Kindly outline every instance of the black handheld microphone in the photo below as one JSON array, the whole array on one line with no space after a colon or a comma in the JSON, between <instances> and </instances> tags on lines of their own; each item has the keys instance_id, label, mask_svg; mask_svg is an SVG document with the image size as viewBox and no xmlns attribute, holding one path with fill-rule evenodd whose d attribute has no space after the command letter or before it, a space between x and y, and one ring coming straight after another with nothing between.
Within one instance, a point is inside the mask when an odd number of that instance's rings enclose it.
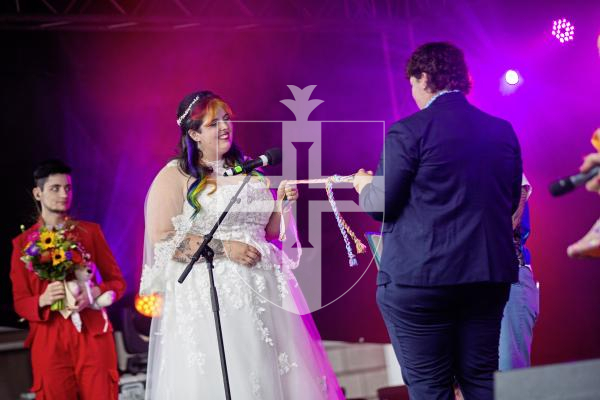
<instances>
[{"instance_id":1,"label":"black handheld microphone","mask_svg":"<svg viewBox=\"0 0 600 400\"><path fill-rule=\"evenodd\" d=\"M588 171L567 177L554 182L550 184L549 189L550 193L554 196L560 196L565 194L584 184L591 179L600 174L600 166L595 166Z\"/></svg>"},{"instance_id":2,"label":"black handheld microphone","mask_svg":"<svg viewBox=\"0 0 600 400\"><path fill-rule=\"evenodd\" d=\"M242 164L228 169L224 172L224 176L232 176L237 175L243 173L248 173L255 169L263 166L272 165L276 165L280 163L282 158L281 149L277 148L273 148L268 150L262 155L255 159L246 161Z\"/></svg>"}]
</instances>

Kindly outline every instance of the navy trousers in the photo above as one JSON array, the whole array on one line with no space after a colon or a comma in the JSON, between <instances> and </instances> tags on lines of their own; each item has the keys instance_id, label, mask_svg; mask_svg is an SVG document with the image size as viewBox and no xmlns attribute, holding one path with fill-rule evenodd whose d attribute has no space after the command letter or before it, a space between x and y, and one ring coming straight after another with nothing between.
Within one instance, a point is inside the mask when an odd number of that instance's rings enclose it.
<instances>
[{"instance_id":1,"label":"navy trousers","mask_svg":"<svg viewBox=\"0 0 600 400\"><path fill-rule=\"evenodd\" d=\"M482 283L434 287L415 287L387 283L377 287L377 301L388 330L389 335L402 371L403 378L408 387L411 400L454 400L453 383L458 381L465 400L493 400L493 374L498 368L498 352L500 328L504 308L509 296L510 283Z\"/></svg>"}]
</instances>

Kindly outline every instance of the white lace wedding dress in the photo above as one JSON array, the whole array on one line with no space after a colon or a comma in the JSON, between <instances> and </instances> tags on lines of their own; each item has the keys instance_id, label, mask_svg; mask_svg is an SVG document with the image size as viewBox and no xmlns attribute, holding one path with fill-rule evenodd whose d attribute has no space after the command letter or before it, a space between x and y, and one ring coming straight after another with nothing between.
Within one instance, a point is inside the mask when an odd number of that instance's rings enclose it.
<instances>
[{"instance_id":1,"label":"white lace wedding dress","mask_svg":"<svg viewBox=\"0 0 600 400\"><path fill-rule=\"evenodd\" d=\"M342 394L320 342L320 338L310 315L300 315L286 310L304 308L304 303L290 269L296 264L277 247L265 240L265 228L274 206L272 195L264 183L253 178L240 195L241 201L235 205L215 234L216 239L240 241L254 246L261 254L261 261L251 269L223 257L214 258L214 273L219 299L225 351L232 396L235 400L297 400L342 399ZM183 284L176 282L186 265L172 260L175 249L187 233L204 235L209 231L239 186L235 185L219 185L214 194L209 187L202 191L199 198L202 209L193 219L193 210L182 195L187 188L175 188L181 202L178 214L171 217L172 230L167 240L154 242L151 259L146 255L140 293L161 292L164 299L162 315L152 321L146 399L159 400L205 399L216 400L225 399L206 264L201 258ZM156 188L179 174L175 164L171 163L161 171L149 193L146 212L147 230L152 207L165 226L170 200L156 194L175 187Z\"/></svg>"}]
</instances>

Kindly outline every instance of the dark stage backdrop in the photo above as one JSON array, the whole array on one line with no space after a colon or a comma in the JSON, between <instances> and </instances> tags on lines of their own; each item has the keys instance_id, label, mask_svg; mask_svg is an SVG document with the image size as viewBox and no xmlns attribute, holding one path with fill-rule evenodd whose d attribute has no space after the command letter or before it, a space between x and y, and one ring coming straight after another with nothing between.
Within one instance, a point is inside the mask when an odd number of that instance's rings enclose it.
<instances>
[{"instance_id":1,"label":"dark stage backdrop","mask_svg":"<svg viewBox=\"0 0 600 400\"><path fill-rule=\"evenodd\" d=\"M295 120L291 111L278 101L293 98L286 85L317 85L311 98L325 100L309 117L316 121L384 121L386 125L417 110L402 69L413 47L429 40L450 40L464 49L475 84L469 100L482 109L512 122L521 140L525 172L535 188L531 199L533 268L541 287L541 313L534 337L533 362L539 364L600 357L600 262L567 259L565 248L583 235L600 214L600 197L581 190L559 199L549 197L546 187L551 180L577 170L583 155L593 150L588 139L600 123L597 95L600 91L600 64L595 38L600 32L600 10L591 2L524 5L514 1L498 2L441 2L438 8L417 9L410 20L386 20L380 26L352 21L352 29L318 29L299 24L298 29L233 31L97 32L0 30L2 61L0 65L3 199L0 290L3 325L19 325L12 311L9 277L10 239L19 232L19 225L32 223L31 175L34 164L47 157L61 157L74 167L75 216L100 223L127 279L129 293L136 293L141 267L144 197L154 175L172 155L178 138L175 111L181 96L198 89L211 89L231 103L239 120ZM388 336L375 304L375 268L371 265L355 286L338 301L313 314L324 339L384 342ZM349 174L361 167L375 169L381 148L381 128L356 124L323 123L323 133L329 133L323 147L323 174ZM336 299L366 271L368 259L355 269L348 268L343 245L331 214L323 216L323 233L328 251L323 257L324 300ZM236 138L250 156L281 143L281 124L238 125ZM575 42L561 47L549 34L552 18L569 17L577 26ZM523 84L511 96L500 92L500 78L507 68L516 68L524 77ZM363 214L347 214L350 223L359 234L379 227ZM299 176L308 178L307 147L299 146ZM324 191L302 190L304 199L325 199ZM357 199L348 189L337 196L342 199Z\"/></svg>"}]
</instances>

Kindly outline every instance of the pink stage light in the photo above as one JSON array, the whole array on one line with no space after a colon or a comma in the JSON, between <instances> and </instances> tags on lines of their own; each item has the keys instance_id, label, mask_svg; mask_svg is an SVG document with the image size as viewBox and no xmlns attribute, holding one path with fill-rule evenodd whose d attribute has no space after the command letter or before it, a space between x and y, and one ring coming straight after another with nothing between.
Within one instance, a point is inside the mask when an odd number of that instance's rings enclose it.
<instances>
[{"instance_id":1,"label":"pink stage light","mask_svg":"<svg viewBox=\"0 0 600 400\"><path fill-rule=\"evenodd\" d=\"M518 81L520 80L519 75L516 71L511 69L506 72L504 78L506 82L507 83L511 85L515 85L520 82Z\"/></svg>"},{"instance_id":2,"label":"pink stage light","mask_svg":"<svg viewBox=\"0 0 600 400\"><path fill-rule=\"evenodd\" d=\"M574 26L564 18L553 21L552 36L553 36L562 43L566 43L570 41L574 40Z\"/></svg>"}]
</instances>

